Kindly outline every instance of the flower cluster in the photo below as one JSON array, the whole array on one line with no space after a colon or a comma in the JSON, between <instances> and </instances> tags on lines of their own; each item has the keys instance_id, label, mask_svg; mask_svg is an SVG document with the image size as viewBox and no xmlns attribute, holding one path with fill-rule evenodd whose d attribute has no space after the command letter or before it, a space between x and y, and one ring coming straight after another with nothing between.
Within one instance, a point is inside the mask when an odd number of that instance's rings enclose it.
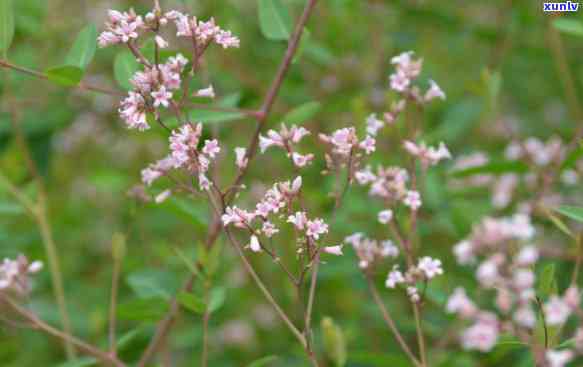
<instances>
[{"instance_id":1,"label":"flower cluster","mask_svg":"<svg viewBox=\"0 0 583 367\"><path fill-rule=\"evenodd\" d=\"M310 247L314 247L315 241L319 241L329 230L328 225L320 218L310 219L304 210L294 211L294 202L299 200L302 180L299 175L295 180L275 184L265 193L263 197L256 205L254 211L248 211L235 206L226 208L225 212L222 216L222 223L226 226L230 225L247 230L251 234L249 248L255 252L261 251L264 247L259 240L260 235L270 238L280 231L274 221L278 219L292 224L298 233L302 233L302 238ZM325 252L338 255L342 253L340 246L324 247Z\"/></svg>"},{"instance_id":2,"label":"flower cluster","mask_svg":"<svg viewBox=\"0 0 583 367\"><path fill-rule=\"evenodd\" d=\"M300 143L302 139L311 133L307 129L293 125L288 129L283 122L280 131L278 132L272 129L267 132L267 136L259 135L259 146L262 153L264 153L268 148L273 146L282 148L286 151L288 156L296 167L301 168L310 164L314 158L314 154L301 154L297 151L295 146Z\"/></svg>"},{"instance_id":3,"label":"flower cluster","mask_svg":"<svg viewBox=\"0 0 583 367\"><path fill-rule=\"evenodd\" d=\"M534 289L536 278L532 268L539 259L539 253L536 247L528 243L535 234L535 228L531 225L529 216L518 214L508 218L486 218L473 229L469 238L457 244L454 248L454 253L459 263L463 265L474 264L481 259L476 268L476 280L483 289L496 291L495 306L498 313L482 310L471 301L463 288L457 288L447 303L447 312L456 314L463 319L472 321L472 325L462 333L461 339L463 348L486 352L492 349L502 331L533 330L537 320L533 302L536 296ZM500 321L498 314L504 321Z\"/></svg>"},{"instance_id":4,"label":"flower cluster","mask_svg":"<svg viewBox=\"0 0 583 367\"><path fill-rule=\"evenodd\" d=\"M125 121L128 128L134 128L142 131L150 128L146 116L148 111L154 111L154 109L163 107L168 108L172 100L173 92L181 87L181 74L189 61L180 54L178 54L174 57L170 57L165 64L161 64L156 67L148 67L143 71L137 71L130 81L135 90L129 92L128 97L121 102L119 111L120 115Z\"/></svg>"},{"instance_id":5,"label":"flower cluster","mask_svg":"<svg viewBox=\"0 0 583 367\"><path fill-rule=\"evenodd\" d=\"M355 127L349 127L336 130L330 135L320 134L319 137L321 141L327 144L331 147L332 152L335 156L343 158L344 160L349 159L355 155L358 150L362 150L367 154L372 154L375 150L376 141L372 136L368 135L361 141L359 141Z\"/></svg>"},{"instance_id":6,"label":"flower cluster","mask_svg":"<svg viewBox=\"0 0 583 367\"><path fill-rule=\"evenodd\" d=\"M391 64L395 65L395 72L390 75L390 87L395 91L406 96L406 97L414 100L419 103L427 103L437 98L443 100L446 98L445 94L437 84L432 80L429 81L429 87L423 96L418 87L413 85L413 82L417 79L421 72L423 63L422 59L413 59L413 52L409 51L396 56L391 59Z\"/></svg>"},{"instance_id":7,"label":"flower cluster","mask_svg":"<svg viewBox=\"0 0 583 367\"><path fill-rule=\"evenodd\" d=\"M206 174L213 160L215 160L221 149L217 140L205 140L203 146L199 147L201 139L202 129L202 124L199 123L195 125L191 124L186 124L177 129L173 130L169 139L170 143L170 155L142 170L142 180L146 185L150 185L157 179L165 175L172 169L184 169L190 174L198 177L199 186L201 190L209 190L211 185L210 181Z\"/></svg>"},{"instance_id":8,"label":"flower cluster","mask_svg":"<svg viewBox=\"0 0 583 367\"><path fill-rule=\"evenodd\" d=\"M25 296L30 292L31 286L29 276L31 274L39 272L43 266L42 262L38 261L30 262L24 255L20 255L14 260L6 258L0 264L0 292L11 292L19 296Z\"/></svg>"},{"instance_id":9,"label":"flower cluster","mask_svg":"<svg viewBox=\"0 0 583 367\"><path fill-rule=\"evenodd\" d=\"M425 169L430 166L438 164L441 160L446 159L451 159L451 154L443 142L439 144L438 148L429 147L424 143L416 144L410 141L406 141L402 144L407 152L417 158Z\"/></svg>"},{"instance_id":10,"label":"flower cluster","mask_svg":"<svg viewBox=\"0 0 583 367\"><path fill-rule=\"evenodd\" d=\"M194 38L197 44L206 47L210 42L214 42L224 48L238 48L240 45L240 41L237 37L233 36L231 31L224 30L215 24L215 20L212 18L206 22L198 20L195 16L191 17L189 15L173 10L165 14L165 17L175 23L177 30L176 37L185 37Z\"/></svg>"},{"instance_id":11,"label":"flower cluster","mask_svg":"<svg viewBox=\"0 0 583 367\"><path fill-rule=\"evenodd\" d=\"M390 240L378 241L365 237L363 233L355 233L345 238L344 242L351 245L357 254L359 261L359 267L362 269L366 269L373 265L374 263L386 258L396 258L399 254L399 248Z\"/></svg>"},{"instance_id":12,"label":"flower cluster","mask_svg":"<svg viewBox=\"0 0 583 367\"><path fill-rule=\"evenodd\" d=\"M169 20L174 22L177 28L177 37L192 37L194 44L195 54L200 56L213 41L224 48L239 47L239 39L216 25L214 19L204 22L176 11L170 11L163 15L158 12L149 12L144 19L132 10L125 12L110 10L106 30L99 35L98 42L101 47L122 43L126 43L134 55L145 69L137 72L130 81L134 88L121 103L119 111L120 115L128 127L137 129L141 131L149 128L147 117L147 112L157 112L159 108L163 107L167 108L173 103L174 91L181 88L182 83L181 76L189 61L181 54L171 57L164 63L159 64L157 59L155 65L141 54L135 42L139 36L139 31L150 31L155 35L154 40L159 48L165 48L169 45L159 34L159 28L168 24ZM214 90L211 86L195 92L194 96L203 97L214 97ZM197 63L198 59L191 62Z\"/></svg>"},{"instance_id":13,"label":"flower cluster","mask_svg":"<svg viewBox=\"0 0 583 367\"><path fill-rule=\"evenodd\" d=\"M400 284L404 285L408 295L412 302L419 302L421 299L417 288L416 283L420 281L425 282L430 280L439 275L443 275L443 270L441 260L426 256L421 258L420 258L416 266L411 265L404 274L400 269L398 265L394 265L392 269L388 274L384 285L388 288L395 288Z\"/></svg>"},{"instance_id":14,"label":"flower cluster","mask_svg":"<svg viewBox=\"0 0 583 367\"><path fill-rule=\"evenodd\" d=\"M98 40L99 47L105 47L116 44L123 43L127 43L138 38L138 32L146 29L146 26L142 17L137 15L132 8L127 12L121 12L114 10L109 10L108 15L108 20L106 23L106 30L99 35Z\"/></svg>"},{"instance_id":15,"label":"flower cluster","mask_svg":"<svg viewBox=\"0 0 583 367\"><path fill-rule=\"evenodd\" d=\"M406 206L414 210L418 210L422 203L419 191L411 190L406 186L409 179L409 175L406 169L398 167L378 167L375 174L369 165L363 169L355 173L355 178L360 185L370 185L369 195L375 197L380 197L390 204L401 202Z\"/></svg>"}]
</instances>

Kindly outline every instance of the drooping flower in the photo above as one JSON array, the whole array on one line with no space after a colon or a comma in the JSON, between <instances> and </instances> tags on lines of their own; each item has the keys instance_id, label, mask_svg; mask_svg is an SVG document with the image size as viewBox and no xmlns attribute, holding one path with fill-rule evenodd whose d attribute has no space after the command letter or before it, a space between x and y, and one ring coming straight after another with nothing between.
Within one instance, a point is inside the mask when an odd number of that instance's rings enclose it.
<instances>
[{"instance_id":1,"label":"drooping flower","mask_svg":"<svg viewBox=\"0 0 583 367\"><path fill-rule=\"evenodd\" d=\"M418 263L417 268L423 272L428 279L431 279L436 276L443 274L443 272L441 260L432 258L427 256L420 258Z\"/></svg>"}]
</instances>

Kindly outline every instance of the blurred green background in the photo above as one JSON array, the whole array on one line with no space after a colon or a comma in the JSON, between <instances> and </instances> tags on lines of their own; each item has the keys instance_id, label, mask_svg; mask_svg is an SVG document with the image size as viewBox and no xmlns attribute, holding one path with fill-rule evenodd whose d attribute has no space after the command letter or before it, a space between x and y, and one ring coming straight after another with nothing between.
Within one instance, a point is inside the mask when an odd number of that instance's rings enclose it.
<instances>
[{"instance_id":1,"label":"blurred green background","mask_svg":"<svg viewBox=\"0 0 583 367\"><path fill-rule=\"evenodd\" d=\"M309 35L285 82L268 124L275 128L291 109L312 101L316 113L303 123L316 134L355 124L362 132L367 114L385 111L395 96L388 91L389 59L402 51L413 50L425 60L421 84L434 78L447 94L447 102L433 103L423 116L427 142L446 141L455 156L480 149L500 157L511 136L535 136L546 139L557 134L567 140L576 127L565 102L561 80L548 42L550 16L543 13L539 1L345 0L320 0L308 26ZM144 133L126 130L116 113L118 100L108 96L60 87L3 69L0 87L2 98L0 114L0 166L4 174L31 195L35 188L11 131L10 118L18 118L47 185L50 217L64 272L65 288L75 333L97 345L106 347L111 267L110 245L114 232L127 235L127 254L123 262L120 300L122 312L119 328L121 357L130 361L140 356L168 299L174 294L189 271L171 248L175 247L192 257L206 234L210 210L204 202L176 195L163 204L141 203L127 194L140 180L140 169L167 154L166 134L158 127ZM488 355L463 351L443 336L456 331L454 320L443 313L444 300L457 284L472 287L473 272L455 265L450 249L484 215L497 213L490 203L489 190L459 191L448 187L448 165L433 169L427 179L421 225L423 252L443 259L447 275L432 283L424 317L429 344L435 346L429 353L434 366L530 366L527 349L501 346ZM273 366L305 366L304 354L244 272L231 249L220 239L222 248L213 284L226 298L210 320L210 366L244 366L265 355L279 356ZM258 107L286 47L286 43L267 40L260 31L255 0L161 1L163 8L185 10L204 19L214 16L218 23L241 37L241 49L223 51L216 48L208 51L198 86L212 84L224 103L250 109ZM314 319L317 350L323 356L320 319L330 315L346 334L349 367L408 366L369 295L352 250L347 248L343 257L326 259L321 269ZM107 8L122 10L133 7L143 15L152 5L150 1L48 0L16 0L16 36L8 55L10 62L40 71L62 63L78 32L89 22L102 30ZM60 344L39 333L2 326L0 330L0 366L58 366L65 360ZM12 257L22 252L33 259L46 259L38 229L8 193L0 192L0 257ZM357 230L386 239L375 215L382 207L359 188L350 191L326 241L333 245ZM201 349L201 316L184 310L168 344L175 366L197 366ZM292 178L283 153L275 150L256 159L245 182L249 189L237 202L246 208L274 181ZM234 174L232 148L246 145L256 125L250 118L207 123L206 134L215 133L228 153L222 155L221 182L230 182ZM312 212L326 218L333 205L334 178L321 175L322 159L305 171L304 186ZM113 75L114 60L122 47L99 49L83 80L98 85L119 90ZM30 306L52 324L58 325L58 311L54 304L48 270L38 275ZM294 309L294 289L285 285L285 278L268 259L255 256L254 263L286 309ZM407 299L400 293L384 290L385 300L407 338L414 342L414 325ZM582 39L564 33L561 38L576 90L583 86L583 69L578 59L583 49ZM373 162L400 163L403 156L396 129L383 134ZM303 8L303 0L282 1L295 20ZM322 156L322 149L306 140L304 148ZM293 245L280 236L282 249L292 256ZM153 196L169 185L162 181L147 192ZM558 273L568 276L571 264L558 264ZM565 238L552 233L561 245ZM144 313L132 312L142 306Z\"/></svg>"}]
</instances>

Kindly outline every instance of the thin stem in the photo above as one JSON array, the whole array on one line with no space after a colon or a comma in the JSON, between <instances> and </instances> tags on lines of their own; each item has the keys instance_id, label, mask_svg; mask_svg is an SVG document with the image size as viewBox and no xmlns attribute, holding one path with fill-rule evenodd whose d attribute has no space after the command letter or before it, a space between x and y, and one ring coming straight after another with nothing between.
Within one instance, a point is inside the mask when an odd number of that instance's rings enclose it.
<instances>
[{"instance_id":1,"label":"thin stem","mask_svg":"<svg viewBox=\"0 0 583 367\"><path fill-rule=\"evenodd\" d=\"M3 297L2 300L12 307L15 311L23 317L36 328L50 335L68 343L69 344L73 345L87 354L92 356L98 359L107 365L111 365L117 367L127 367L124 363L115 357L67 333L57 329L49 325L25 308L19 305L7 297Z\"/></svg>"},{"instance_id":2,"label":"thin stem","mask_svg":"<svg viewBox=\"0 0 583 367\"><path fill-rule=\"evenodd\" d=\"M306 347L306 340L304 336L291 321L284 311L281 308L270 292L263 283L246 257L242 250L241 246L231 233L230 229L225 228L225 232L229 241L237 252L246 270L253 279L267 300L274 308L279 317L283 320L285 324L298 340L303 347Z\"/></svg>"},{"instance_id":3,"label":"thin stem","mask_svg":"<svg viewBox=\"0 0 583 367\"><path fill-rule=\"evenodd\" d=\"M415 320L416 330L420 356L421 360L421 366L427 366L426 351L424 338L422 329L420 313L419 307L419 303L413 301L413 308Z\"/></svg>"},{"instance_id":4,"label":"thin stem","mask_svg":"<svg viewBox=\"0 0 583 367\"><path fill-rule=\"evenodd\" d=\"M375 302L379 308L387 325L391 331L401 348L409 358L413 364L417 367L422 367L422 365L412 352L399 331L394 321L390 315L381 298L374 282L369 274L365 274L368 285L371 292L373 296Z\"/></svg>"},{"instance_id":5,"label":"thin stem","mask_svg":"<svg viewBox=\"0 0 583 367\"><path fill-rule=\"evenodd\" d=\"M46 74L30 69L21 66L15 65L11 63L6 60L0 59L0 67L11 69L18 72L44 80L48 80ZM110 90L105 88L95 86L82 82L73 87L83 90L95 92L108 95L121 96L125 95L122 92Z\"/></svg>"},{"instance_id":6,"label":"thin stem","mask_svg":"<svg viewBox=\"0 0 583 367\"><path fill-rule=\"evenodd\" d=\"M575 267L573 272L572 274L571 283L572 287L577 285L577 281L579 274L582 260L583 256L583 245L582 240L583 234L579 233L576 237L576 251L577 251Z\"/></svg>"},{"instance_id":7,"label":"thin stem","mask_svg":"<svg viewBox=\"0 0 583 367\"><path fill-rule=\"evenodd\" d=\"M47 256L51 278L53 285L55 296L64 330L67 334L71 334L72 327L67 310L60 263L55 243L53 239L52 232L46 212L46 208L42 208L37 216L37 220L43 242ZM65 347L68 358L70 359L74 358L75 354L74 350L70 342L65 339Z\"/></svg>"},{"instance_id":8,"label":"thin stem","mask_svg":"<svg viewBox=\"0 0 583 367\"><path fill-rule=\"evenodd\" d=\"M209 313L207 309L203 316L203 346L201 356L201 366L203 367L207 367L208 363L208 332L209 332L208 328L210 316L210 311Z\"/></svg>"},{"instance_id":9,"label":"thin stem","mask_svg":"<svg viewBox=\"0 0 583 367\"><path fill-rule=\"evenodd\" d=\"M548 349L549 344L548 331L545 315L545 314L542 303L539 297L535 295L535 300L540 314L543 326L544 332L544 346L545 350Z\"/></svg>"},{"instance_id":10,"label":"thin stem","mask_svg":"<svg viewBox=\"0 0 583 367\"><path fill-rule=\"evenodd\" d=\"M117 325L116 312L118 295L119 283L119 278L121 263L121 259L114 259L112 276L111 291L109 314L109 336L110 352L113 356L117 356L116 344L117 346L116 331L116 323Z\"/></svg>"}]
</instances>

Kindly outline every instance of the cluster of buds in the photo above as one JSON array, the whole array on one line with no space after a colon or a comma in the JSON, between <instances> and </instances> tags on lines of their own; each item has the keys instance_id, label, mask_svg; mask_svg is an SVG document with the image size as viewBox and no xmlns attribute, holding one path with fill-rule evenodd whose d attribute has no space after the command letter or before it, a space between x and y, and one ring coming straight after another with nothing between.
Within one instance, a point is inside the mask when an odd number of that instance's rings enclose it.
<instances>
[{"instance_id":1,"label":"cluster of buds","mask_svg":"<svg viewBox=\"0 0 583 367\"><path fill-rule=\"evenodd\" d=\"M43 266L42 262L38 261L30 262L24 255L20 255L14 260L6 258L0 264L0 293L8 292L20 296L27 296L31 289L30 275L39 272Z\"/></svg>"},{"instance_id":2,"label":"cluster of buds","mask_svg":"<svg viewBox=\"0 0 583 367\"><path fill-rule=\"evenodd\" d=\"M406 106L406 100L403 99L398 101L391 104L390 110L383 114L383 120L379 119L375 113L369 115L366 119L366 129L367 133L371 136L377 136L378 132L387 125L391 125L394 123Z\"/></svg>"},{"instance_id":3,"label":"cluster of buds","mask_svg":"<svg viewBox=\"0 0 583 367\"><path fill-rule=\"evenodd\" d=\"M259 135L259 146L262 153L264 153L268 148L273 146L282 148L286 151L288 156L296 167L301 168L310 164L314 158L314 154L300 154L296 149L296 145L300 143L305 136L310 135L310 133L307 129L293 125L288 129L283 122L280 131L278 132L272 129L267 132L267 136Z\"/></svg>"},{"instance_id":4,"label":"cluster of buds","mask_svg":"<svg viewBox=\"0 0 583 367\"><path fill-rule=\"evenodd\" d=\"M463 265L475 264L479 258L481 262L477 265L475 274L479 285L483 290L496 290L495 306L497 312L482 310L471 301L463 288L457 288L447 303L447 312L456 314L462 319L471 321L472 325L461 334L462 346L467 349L474 349L484 352L491 350L495 345L501 331L515 331L518 335L522 331L528 332L536 326L536 315L533 303L536 297L535 288L536 276L532 269L540 257L537 248L529 244L536 232L527 215L517 214L512 217L499 219L487 218L473 228L470 237L454 246L454 253L459 263ZM499 314L504 322L500 321Z\"/></svg>"},{"instance_id":5,"label":"cluster of buds","mask_svg":"<svg viewBox=\"0 0 583 367\"><path fill-rule=\"evenodd\" d=\"M413 52L409 51L396 56L391 59L391 64L395 65L395 72L389 76L391 89L401 94L407 98L422 104L427 103L437 98L443 100L446 98L445 94L433 79L429 81L429 87L423 95L417 86L413 85L414 81L418 78L421 72L423 63L422 59L413 59Z\"/></svg>"},{"instance_id":6,"label":"cluster of buds","mask_svg":"<svg viewBox=\"0 0 583 367\"><path fill-rule=\"evenodd\" d=\"M443 274L443 270L441 260L426 256L419 259L417 265L410 266L404 274L396 263L388 274L384 285L388 288L395 288L399 285L404 286L411 301L416 303L422 300L416 285L419 282L427 282L437 276Z\"/></svg>"},{"instance_id":7,"label":"cluster of buds","mask_svg":"<svg viewBox=\"0 0 583 367\"><path fill-rule=\"evenodd\" d=\"M206 175L213 160L215 160L221 149L216 139L210 140L205 140L203 146L199 147L201 139L202 129L202 124L199 123L195 125L191 124L186 124L177 129L173 130L169 139L170 143L170 155L142 170L142 180L146 185L150 185L157 179L165 175L172 169L184 169L190 174L198 177L199 186L201 190L209 190L211 186L211 182Z\"/></svg>"},{"instance_id":8,"label":"cluster of buds","mask_svg":"<svg viewBox=\"0 0 583 367\"><path fill-rule=\"evenodd\" d=\"M366 269L386 258L397 258L399 254L399 248L390 240L379 241L367 238L364 234L359 232L360 233L355 233L345 238L344 242L352 246L356 253L359 260L359 267L362 269Z\"/></svg>"},{"instance_id":9,"label":"cluster of buds","mask_svg":"<svg viewBox=\"0 0 583 367\"><path fill-rule=\"evenodd\" d=\"M270 238L280 231L279 227L273 222L276 220L291 223L298 232L302 234L302 240L308 245L313 247L315 242L320 240L322 236L328 233L328 225L320 218L309 219L305 211L294 211L294 202L299 200L302 180L299 176L294 180L275 184L266 192L261 201L257 203L254 211L248 211L235 206L227 207L221 219L224 226L232 225L238 228L245 229L251 234L248 248L257 253L266 248L261 244L260 235ZM341 247L332 246L322 249L326 252L338 255L342 254Z\"/></svg>"},{"instance_id":10,"label":"cluster of buds","mask_svg":"<svg viewBox=\"0 0 583 367\"><path fill-rule=\"evenodd\" d=\"M188 62L186 58L180 54L169 58L166 63L159 64L157 59L155 65L141 54L136 46L140 31L153 33L157 47L162 48L168 47L168 43L159 35L160 27L173 20L176 25L178 37L192 37L195 50L195 54L200 56L213 41L224 48L239 47L239 39L216 25L214 19L204 22L174 10L161 15L159 10L146 14L145 19L138 15L132 10L125 12L110 10L106 30L99 35L98 42L101 47L122 43L126 44L145 69L136 73L131 80L134 88L121 103L119 111L120 115L128 127L146 131L149 127L146 116L148 112L157 113L160 107L169 107L173 102L173 92L181 87L181 76ZM214 97L214 90L212 86L195 92L195 96L204 97ZM194 64L199 61L193 60Z\"/></svg>"},{"instance_id":11,"label":"cluster of buds","mask_svg":"<svg viewBox=\"0 0 583 367\"><path fill-rule=\"evenodd\" d=\"M402 202L406 206L414 210L418 210L422 203L420 195L417 191L408 189L407 184L409 177L407 170L399 167L377 167L376 175L371 168L372 167L368 166L363 169L355 173L356 181L361 185L370 185L369 195L375 197L379 197L389 204L394 204L398 202Z\"/></svg>"},{"instance_id":12,"label":"cluster of buds","mask_svg":"<svg viewBox=\"0 0 583 367\"><path fill-rule=\"evenodd\" d=\"M121 102L119 111L120 115L129 129L137 129L141 131L149 129L150 127L147 121L147 112L153 112L157 109L163 107L168 108L172 102L173 92L181 87L181 74L189 61L180 54L175 57L170 57L165 64L161 64L156 67L147 68L143 71L137 71L130 81L135 90L129 92L127 97Z\"/></svg>"},{"instance_id":13,"label":"cluster of buds","mask_svg":"<svg viewBox=\"0 0 583 367\"><path fill-rule=\"evenodd\" d=\"M416 144L410 141L405 141L403 145L406 151L413 156L417 158L420 162L423 168L426 169L430 166L434 166L444 159L451 159L451 154L443 142L441 142L437 148L433 147L429 147L424 143Z\"/></svg>"}]
</instances>

